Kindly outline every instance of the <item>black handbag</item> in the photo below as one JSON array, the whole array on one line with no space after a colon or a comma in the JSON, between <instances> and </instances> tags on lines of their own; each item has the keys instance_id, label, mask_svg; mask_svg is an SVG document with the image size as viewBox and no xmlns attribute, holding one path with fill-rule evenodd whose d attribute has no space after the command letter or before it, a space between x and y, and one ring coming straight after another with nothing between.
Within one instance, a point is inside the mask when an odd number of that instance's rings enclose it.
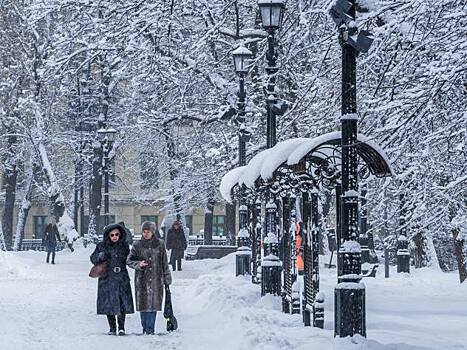
<instances>
[{"instance_id":1,"label":"black handbag","mask_svg":"<svg viewBox=\"0 0 467 350\"><path fill-rule=\"evenodd\" d=\"M178 327L178 323L173 313L173 310L171 298L171 293L168 285L165 288L165 298L164 313L164 317L167 321L167 328L166 328L168 332L175 331Z\"/></svg>"}]
</instances>

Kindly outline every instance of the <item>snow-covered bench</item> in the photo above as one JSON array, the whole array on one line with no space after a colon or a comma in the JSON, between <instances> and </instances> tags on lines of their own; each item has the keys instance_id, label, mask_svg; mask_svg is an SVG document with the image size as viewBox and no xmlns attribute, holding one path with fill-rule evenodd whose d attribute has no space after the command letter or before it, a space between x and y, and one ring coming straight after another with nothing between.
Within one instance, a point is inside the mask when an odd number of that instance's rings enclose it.
<instances>
[{"instance_id":1,"label":"snow-covered bench","mask_svg":"<svg viewBox=\"0 0 467 350\"><path fill-rule=\"evenodd\" d=\"M206 259L211 258L218 259L223 257L234 252L236 252L237 248L236 246L231 246L209 245L200 245L196 246L189 246L185 252L185 257L187 260L191 260Z\"/></svg>"}]
</instances>

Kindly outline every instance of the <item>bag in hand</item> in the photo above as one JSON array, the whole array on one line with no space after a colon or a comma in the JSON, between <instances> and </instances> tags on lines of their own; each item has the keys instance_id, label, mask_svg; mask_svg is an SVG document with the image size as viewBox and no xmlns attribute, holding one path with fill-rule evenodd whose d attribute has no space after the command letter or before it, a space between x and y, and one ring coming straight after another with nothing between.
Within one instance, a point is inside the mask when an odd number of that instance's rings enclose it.
<instances>
[{"instance_id":1,"label":"bag in hand","mask_svg":"<svg viewBox=\"0 0 467 350\"><path fill-rule=\"evenodd\" d=\"M173 313L173 309L171 299L171 293L169 287L170 286L166 286L165 291L165 299L164 312L164 316L167 320L167 331L171 332L172 331L176 330L178 327L177 319L175 317Z\"/></svg>"},{"instance_id":2,"label":"bag in hand","mask_svg":"<svg viewBox=\"0 0 467 350\"><path fill-rule=\"evenodd\" d=\"M105 261L97 264L92 267L89 273L89 277L94 278L98 278L102 277L106 274L108 269L108 265L107 261Z\"/></svg>"}]
</instances>

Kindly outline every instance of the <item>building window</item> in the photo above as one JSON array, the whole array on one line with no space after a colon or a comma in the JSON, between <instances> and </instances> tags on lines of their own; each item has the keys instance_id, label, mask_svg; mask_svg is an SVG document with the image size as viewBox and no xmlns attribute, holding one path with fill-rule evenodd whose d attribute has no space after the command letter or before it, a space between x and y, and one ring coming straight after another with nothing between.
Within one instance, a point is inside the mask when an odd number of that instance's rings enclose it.
<instances>
[{"instance_id":1,"label":"building window","mask_svg":"<svg viewBox=\"0 0 467 350\"><path fill-rule=\"evenodd\" d=\"M189 230L190 235L194 234L193 231L193 216L191 215L185 215L185 224L186 226Z\"/></svg>"},{"instance_id":2,"label":"building window","mask_svg":"<svg viewBox=\"0 0 467 350\"><path fill-rule=\"evenodd\" d=\"M213 215L213 233L212 231L213 236L222 236L224 235L225 227L225 216L223 215Z\"/></svg>"},{"instance_id":3,"label":"building window","mask_svg":"<svg viewBox=\"0 0 467 350\"><path fill-rule=\"evenodd\" d=\"M40 239L42 239L44 236L45 229L48 223L48 216L34 216L33 219L33 238Z\"/></svg>"},{"instance_id":4,"label":"building window","mask_svg":"<svg viewBox=\"0 0 467 350\"><path fill-rule=\"evenodd\" d=\"M150 221L155 223L156 225L156 229L158 226L158 216L152 215L142 215L141 218L141 224L146 221Z\"/></svg>"}]
</instances>

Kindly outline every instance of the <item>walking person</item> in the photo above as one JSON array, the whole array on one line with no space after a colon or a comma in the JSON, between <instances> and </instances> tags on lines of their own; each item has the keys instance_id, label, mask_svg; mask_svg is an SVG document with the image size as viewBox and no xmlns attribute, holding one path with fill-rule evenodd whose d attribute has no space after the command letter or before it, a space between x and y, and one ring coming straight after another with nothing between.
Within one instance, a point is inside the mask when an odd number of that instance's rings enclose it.
<instances>
[{"instance_id":1,"label":"walking person","mask_svg":"<svg viewBox=\"0 0 467 350\"><path fill-rule=\"evenodd\" d=\"M49 263L50 255L52 255L51 263L55 265L55 260L57 241L61 242L60 234L57 227L56 222L54 217L50 217L49 222L45 229L44 234L42 241L43 245L45 245L47 250L47 255L46 262Z\"/></svg>"},{"instance_id":2,"label":"walking person","mask_svg":"<svg viewBox=\"0 0 467 350\"><path fill-rule=\"evenodd\" d=\"M180 221L176 220L173 224L167 235L167 249L171 250L170 263L175 272L176 266L178 271L182 271L181 265L181 261L184 256L184 252L187 247L187 241L182 227Z\"/></svg>"},{"instance_id":3,"label":"walking person","mask_svg":"<svg viewBox=\"0 0 467 350\"><path fill-rule=\"evenodd\" d=\"M170 285L172 281L164 241L156 237L156 227L154 223L147 221L142 224L142 236L140 241L135 242L127 259L128 266L135 269L135 288L136 310L140 312L143 334L154 334L157 311L162 310L162 305L164 286Z\"/></svg>"},{"instance_id":4,"label":"walking person","mask_svg":"<svg viewBox=\"0 0 467 350\"><path fill-rule=\"evenodd\" d=\"M91 261L94 265L104 262L107 262L107 271L98 281L97 306L97 314L103 315L107 315L109 327L108 335L117 335L117 322L118 324L118 335L122 336L125 335L125 322L126 314L134 313L134 307L129 275L127 269L126 262L129 252L129 247L126 238L126 231L120 224L112 224L104 227L103 237L103 241L98 243L95 250L90 257Z\"/></svg>"}]
</instances>

